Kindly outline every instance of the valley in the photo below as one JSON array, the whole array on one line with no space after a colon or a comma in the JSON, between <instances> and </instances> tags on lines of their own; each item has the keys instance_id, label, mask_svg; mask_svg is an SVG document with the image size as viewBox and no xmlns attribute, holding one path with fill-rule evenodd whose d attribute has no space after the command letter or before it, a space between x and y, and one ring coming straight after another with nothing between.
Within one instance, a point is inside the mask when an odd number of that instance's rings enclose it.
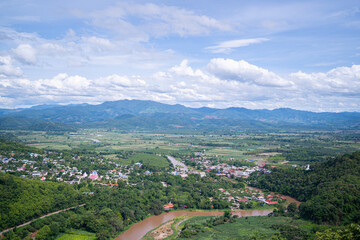
<instances>
[{"instance_id":1,"label":"valley","mask_svg":"<svg viewBox=\"0 0 360 240\"><path fill-rule=\"evenodd\" d=\"M134 101L105 103L106 107L122 106L121 112L131 111L138 117L151 119L157 111L167 111L159 117L163 125L143 125L132 117L128 125L107 125L106 121L129 120L129 116L99 121L86 119L86 108L101 112L103 105L93 106L81 106L84 115L77 115L76 121L88 121L83 123L61 122L42 125L42 130L24 128L17 126L13 130L3 126L8 120L0 119L0 190L3 198L0 202L1 209L0 230L12 229L3 233L4 239L23 239L35 236L36 239L79 239L88 237L92 239L122 239L130 233L132 239L192 238L205 239L210 235L216 239L222 239L221 229L227 229L225 235L237 238L252 239L258 235L262 240L276 237L291 239L298 233L305 239L312 239L327 232L352 231L349 224L356 223L360 197L358 192L359 176L357 172L359 165L360 135L356 125L356 118L352 119L354 127L335 128L333 124L321 127L306 122L298 123L291 116L293 123L286 127L283 122L274 127L272 120L263 125L247 125L255 119L235 120L237 127L233 128L225 118L217 118L211 123L206 119L198 119L185 127L170 127L167 123L172 113L180 114L179 109L187 114L197 114L202 111L183 107ZM17 112L15 118L31 112L45 118L40 121L49 121L52 115L67 108L52 107L43 111L27 109ZM258 220L247 222L249 226L240 231L228 233L231 225L244 226L244 217ZM145 234L158 226L169 234ZM266 218L277 219L281 225L268 225ZM262 226L260 233L250 231L257 226ZM155 226L146 224L152 219L157 219ZM212 109L212 113L221 115L225 112ZM286 228L294 229L293 233L283 230ZM185 217L181 222L177 222L180 215ZM217 215L212 218L198 215ZM249 115L262 112L248 111ZM29 123L34 123L34 119L28 118ZM190 126L201 123L195 129ZM136 238L131 233L141 234ZM165 223L173 218L173 223ZM278 114L285 110L277 110ZM29 225L21 225L30 221Z\"/></svg>"}]
</instances>

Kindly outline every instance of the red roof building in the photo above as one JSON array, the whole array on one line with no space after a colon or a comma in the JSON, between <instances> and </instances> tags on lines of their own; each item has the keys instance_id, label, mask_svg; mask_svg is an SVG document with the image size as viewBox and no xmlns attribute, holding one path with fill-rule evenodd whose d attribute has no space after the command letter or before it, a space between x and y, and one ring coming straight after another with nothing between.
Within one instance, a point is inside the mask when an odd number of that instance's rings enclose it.
<instances>
[{"instance_id":1,"label":"red roof building","mask_svg":"<svg viewBox=\"0 0 360 240\"><path fill-rule=\"evenodd\" d=\"M175 206L170 202L169 204L165 205L164 204L164 209L167 210L171 209Z\"/></svg>"},{"instance_id":2,"label":"red roof building","mask_svg":"<svg viewBox=\"0 0 360 240\"><path fill-rule=\"evenodd\" d=\"M278 204L278 202L273 202L270 200L265 200L265 204L266 203L270 205Z\"/></svg>"}]
</instances>

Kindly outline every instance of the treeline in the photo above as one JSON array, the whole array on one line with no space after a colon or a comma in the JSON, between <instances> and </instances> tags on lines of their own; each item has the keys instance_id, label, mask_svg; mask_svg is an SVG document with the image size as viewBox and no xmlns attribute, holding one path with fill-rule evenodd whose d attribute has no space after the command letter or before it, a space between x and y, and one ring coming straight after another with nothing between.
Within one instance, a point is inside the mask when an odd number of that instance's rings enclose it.
<instances>
[{"instance_id":1,"label":"treeline","mask_svg":"<svg viewBox=\"0 0 360 240\"><path fill-rule=\"evenodd\" d=\"M51 212L70 207L75 206L83 202L83 196L76 191L71 185L63 183L44 182L40 181L19 178L8 174L0 173L0 231L23 223Z\"/></svg>"},{"instance_id":2,"label":"treeline","mask_svg":"<svg viewBox=\"0 0 360 240\"><path fill-rule=\"evenodd\" d=\"M13 117L9 116L7 117L0 117L0 129L3 130L21 130L44 131L48 131L63 132L72 131L76 130L78 126L74 124L66 123L50 122L45 120L22 117Z\"/></svg>"},{"instance_id":3,"label":"treeline","mask_svg":"<svg viewBox=\"0 0 360 240\"><path fill-rule=\"evenodd\" d=\"M256 173L251 176L251 185L291 196L301 201L305 201L300 206L300 214L303 218L312 220L317 223L338 224L345 224L360 221L360 151L348 154L323 162L312 165L310 170L307 171L303 169L293 168L273 168L271 174L266 174Z\"/></svg>"},{"instance_id":4,"label":"treeline","mask_svg":"<svg viewBox=\"0 0 360 240\"><path fill-rule=\"evenodd\" d=\"M27 152L40 153L41 151L42 150L32 147L30 147L18 142L11 141L5 140L7 139L0 138L0 154L5 155L3 154L7 155L7 154L12 152L15 153L29 153Z\"/></svg>"}]
</instances>

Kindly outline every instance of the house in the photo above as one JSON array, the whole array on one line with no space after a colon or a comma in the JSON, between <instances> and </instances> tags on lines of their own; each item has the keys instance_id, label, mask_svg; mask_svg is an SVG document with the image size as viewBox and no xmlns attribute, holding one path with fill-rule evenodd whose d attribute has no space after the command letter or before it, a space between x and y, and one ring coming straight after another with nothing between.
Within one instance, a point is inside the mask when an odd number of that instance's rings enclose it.
<instances>
[{"instance_id":1,"label":"house","mask_svg":"<svg viewBox=\"0 0 360 240\"><path fill-rule=\"evenodd\" d=\"M174 205L170 202L169 204L163 206L164 208L164 210L168 210L173 209Z\"/></svg>"},{"instance_id":2,"label":"house","mask_svg":"<svg viewBox=\"0 0 360 240\"><path fill-rule=\"evenodd\" d=\"M264 202L269 205L279 204L277 203L279 202L273 202L270 200L265 200Z\"/></svg>"},{"instance_id":3,"label":"house","mask_svg":"<svg viewBox=\"0 0 360 240\"><path fill-rule=\"evenodd\" d=\"M89 177L91 180L95 180L99 179L98 173L95 171L91 172L91 174L89 176Z\"/></svg>"},{"instance_id":4,"label":"house","mask_svg":"<svg viewBox=\"0 0 360 240\"><path fill-rule=\"evenodd\" d=\"M244 198L239 201L241 202L245 202L250 200L248 198Z\"/></svg>"}]
</instances>

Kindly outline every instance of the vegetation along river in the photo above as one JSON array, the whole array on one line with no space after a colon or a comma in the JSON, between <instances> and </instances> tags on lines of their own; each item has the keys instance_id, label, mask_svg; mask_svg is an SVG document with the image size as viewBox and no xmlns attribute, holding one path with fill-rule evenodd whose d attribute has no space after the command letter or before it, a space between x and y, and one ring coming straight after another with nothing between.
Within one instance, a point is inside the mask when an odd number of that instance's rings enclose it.
<instances>
[{"instance_id":1,"label":"vegetation along river","mask_svg":"<svg viewBox=\"0 0 360 240\"><path fill-rule=\"evenodd\" d=\"M176 217L185 215L196 216L222 216L224 212L206 212L184 211L174 211L170 212L166 212L156 216L152 216L147 218L140 222L134 224L126 231L115 238L115 240L126 240L130 239L135 240L141 239L147 232ZM256 216L266 216L273 211L271 210L241 210L231 213L234 215L238 215L239 217ZM288 196L284 196L290 203L294 202L298 205L301 203L295 199ZM252 190L257 190L261 191L261 189L250 187L246 187Z\"/></svg>"},{"instance_id":2,"label":"vegetation along river","mask_svg":"<svg viewBox=\"0 0 360 240\"><path fill-rule=\"evenodd\" d=\"M196 216L222 216L224 212L205 212L183 211L173 211L169 212L163 213L157 216L152 216L143 220L143 221L134 224L126 231L120 235L115 238L115 240L126 240L130 239L135 240L141 239L147 232L176 217L185 215ZM231 213L234 215L238 215L239 217L254 216L266 216L273 211L271 210L241 210Z\"/></svg>"}]
</instances>

